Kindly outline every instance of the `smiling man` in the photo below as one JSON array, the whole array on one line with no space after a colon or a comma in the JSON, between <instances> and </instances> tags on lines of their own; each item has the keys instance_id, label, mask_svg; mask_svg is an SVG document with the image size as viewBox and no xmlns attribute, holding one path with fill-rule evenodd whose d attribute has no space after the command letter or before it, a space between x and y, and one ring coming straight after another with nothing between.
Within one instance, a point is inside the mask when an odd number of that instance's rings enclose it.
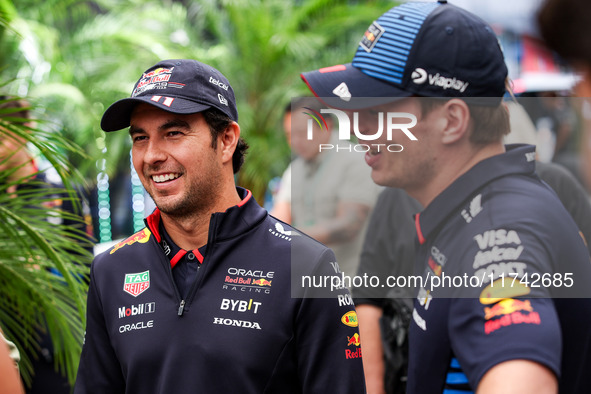
<instances>
[{"instance_id":1,"label":"smiling man","mask_svg":"<svg viewBox=\"0 0 591 394\"><path fill-rule=\"evenodd\" d=\"M501 48L490 26L474 15L443 0L427 2L409 2L388 11L368 28L351 63L301 74L312 91L330 106L349 109L366 141L375 146L366 153L366 161L372 170L372 179L380 185L403 188L426 208L414 217L418 249L415 271L418 277L409 340L408 393L424 394L472 392L485 393L588 393L590 385L588 374L591 364L591 304L589 289L591 270L588 251L572 218L547 184L541 182L535 171L535 147L524 145L503 146L503 136L509 132L509 115L503 103L507 73ZM410 141L400 134L370 139L380 129L379 114L413 114L419 122L411 130L417 141ZM365 342L380 340L376 312L370 304L358 307L360 330ZM380 393L381 387L370 359L364 359L369 392ZM396 152L378 151L378 144L401 144L405 148Z\"/></svg>"},{"instance_id":2,"label":"smiling man","mask_svg":"<svg viewBox=\"0 0 591 394\"><path fill-rule=\"evenodd\" d=\"M114 131L128 127L132 142L133 166L158 208L146 219L146 227L97 257L92 265L88 301L86 334L74 393L320 393L327 389L340 393L364 393L364 380L356 315L348 291L341 286L325 292L300 286L299 276L319 275L336 279L335 258L331 250L273 218L257 204L249 190L235 186L234 175L241 167L247 144L241 139L234 93L227 79L216 69L194 60L165 60L146 70L136 84L131 97L117 101L107 109L100 124L104 131Z\"/></svg>"}]
</instances>

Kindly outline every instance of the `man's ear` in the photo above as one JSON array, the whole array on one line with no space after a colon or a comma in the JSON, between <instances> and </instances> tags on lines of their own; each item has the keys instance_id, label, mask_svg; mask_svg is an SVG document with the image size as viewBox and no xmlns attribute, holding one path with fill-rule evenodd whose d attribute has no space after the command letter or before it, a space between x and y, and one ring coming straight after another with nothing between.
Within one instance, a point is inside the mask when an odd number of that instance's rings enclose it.
<instances>
[{"instance_id":1,"label":"man's ear","mask_svg":"<svg viewBox=\"0 0 591 394\"><path fill-rule=\"evenodd\" d=\"M224 131L218 138L220 143L223 164L224 163L228 162L232 163L232 157L236 148L236 146L240 137L240 127L237 122L232 121Z\"/></svg>"},{"instance_id":2,"label":"man's ear","mask_svg":"<svg viewBox=\"0 0 591 394\"><path fill-rule=\"evenodd\" d=\"M470 111L466 102L460 99L451 99L445 103L442 109L446 122L442 135L442 139L441 142L445 144L452 144L468 136L471 122L470 121Z\"/></svg>"}]
</instances>

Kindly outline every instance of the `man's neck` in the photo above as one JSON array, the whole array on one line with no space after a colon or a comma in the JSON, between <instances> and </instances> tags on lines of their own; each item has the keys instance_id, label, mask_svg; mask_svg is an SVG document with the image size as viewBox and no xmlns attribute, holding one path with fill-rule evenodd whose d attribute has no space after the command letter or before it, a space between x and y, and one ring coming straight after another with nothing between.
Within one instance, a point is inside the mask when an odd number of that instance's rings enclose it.
<instances>
[{"instance_id":1,"label":"man's neck","mask_svg":"<svg viewBox=\"0 0 591 394\"><path fill-rule=\"evenodd\" d=\"M232 185L232 192L228 190L219 197L214 199L214 204L191 215L181 217L171 216L161 211L161 219L163 224L171 238L180 248L187 250L193 250L201 247L207 244L208 239L209 225L211 215L217 212L223 212L232 207L238 204L241 200L236 190L234 185Z\"/></svg>"},{"instance_id":2,"label":"man's neck","mask_svg":"<svg viewBox=\"0 0 591 394\"><path fill-rule=\"evenodd\" d=\"M442 164L442 169L432 181L427 183L421 190L413 191L408 191L410 195L419 201L425 208L440 194L461 176L467 172L478 163L484 160L497 155L505 153L504 144L500 143L488 144L481 147L476 147L470 144L463 152L448 151L444 157L446 162Z\"/></svg>"}]
</instances>

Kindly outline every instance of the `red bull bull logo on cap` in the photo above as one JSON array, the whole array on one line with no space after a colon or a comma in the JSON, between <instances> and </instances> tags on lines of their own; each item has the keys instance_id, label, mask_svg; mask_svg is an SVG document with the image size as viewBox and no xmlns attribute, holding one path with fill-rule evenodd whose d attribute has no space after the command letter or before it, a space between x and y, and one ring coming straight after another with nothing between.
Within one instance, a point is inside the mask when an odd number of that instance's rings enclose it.
<instances>
[{"instance_id":1,"label":"red bull bull logo on cap","mask_svg":"<svg viewBox=\"0 0 591 394\"><path fill-rule=\"evenodd\" d=\"M148 271L137 273L133 273L125 274L124 285L123 290L132 296L136 297L145 291L150 287L150 280L149 269Z\"/></svg>"}]
</instances>

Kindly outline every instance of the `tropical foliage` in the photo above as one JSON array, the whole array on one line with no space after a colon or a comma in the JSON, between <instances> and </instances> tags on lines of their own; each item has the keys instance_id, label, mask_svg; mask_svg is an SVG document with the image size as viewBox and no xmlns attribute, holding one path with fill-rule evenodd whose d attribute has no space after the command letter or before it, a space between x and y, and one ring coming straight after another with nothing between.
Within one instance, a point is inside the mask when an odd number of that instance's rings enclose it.
<instances>
[{"instance_id":1,"label":"tropical foliage","mask_svg":"<svg viewBox=\"0 0 591 394\"><path fill-rule=\"evenodd\" d=\"M105 107L117 99L127 96L142 71L162 58L194 58L210 64L221 70L231 82L237 94L241 128L252 149L240 177L240 183L251 189L257 198L261 199L269 179L281 173L290 157L280 126L283 109L292 96L307 94L298 74L303 71L340 62L350 61L358 41L370 22L394 4L390 1L313 0L303 1L268 0L202 0L198 1L146 0L104 0L90 1L68 0L20 0L14 4L10 26L13 31L5 32L0 47L4 56L0 59L0 74L4 80L16 78L14 92L34 98L46 116L62 127L65 137L82 146L94 159L106 154L107 172L112 177L119 171L129 171L129 142L125 133L112 133L105 137L97 125ZM93 160L73 159L74 163L91 182L96 178L97 169Z\"/></svg>"},{"instance_id":2,"label":"tropical foliage","mask_svg":"<svg viewBox=\"0 0 591 394\"><path fill-rule=\"evenodd\" d=\"M47 330L52 339L57 366L69 379L74 379L83 336L85 295L91 245L83 230L84 226L79 216L56 209L54 205L56 194L64 200L70 199L79 207L79 201L73 183L79 177L60 151L76 152L77 148L56 133L49 133L25 126L22 119L11 117L8 109L3 109L0 119L0 143L15 136L25 140L50 163L52 171L56 170L66 186L62 188L49 188L34 179L22 179L12 180L10 176L17 168L6 169L0 173L0 326L8 338L17 344L22 358L20 368L25 381L29 381L31 370L30 356L38 356L38 336ZM55 223L68 220L72 223L81 223L78 227L67 227ZM10 158L0 159L0 166ZM13 191L15 185L22 186Z\"/></svg>"}]
</instances>

